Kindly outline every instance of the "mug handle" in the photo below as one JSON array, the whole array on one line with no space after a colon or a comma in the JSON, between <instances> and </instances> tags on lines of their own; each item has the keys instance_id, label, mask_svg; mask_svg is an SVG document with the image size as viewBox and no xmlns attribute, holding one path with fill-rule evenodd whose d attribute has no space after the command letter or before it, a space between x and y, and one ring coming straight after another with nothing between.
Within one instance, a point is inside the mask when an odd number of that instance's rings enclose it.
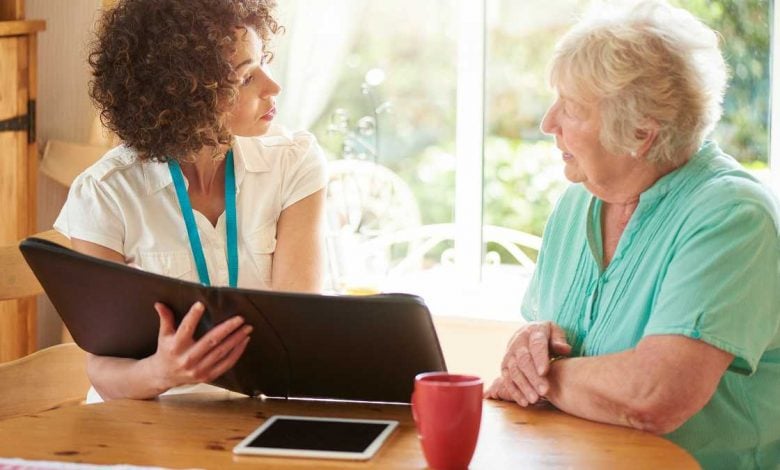
<instances>
[{"instance_id":1,"label":"mug handle","mask_svg":"<svg viewBox=\"0 0 780 470\"><path fill-rule=\"evenodd\" d=\"M419 420L418 415L416 409L417 405L416 404L416 394L414 391L412 394L411 401L411 405L412 415L413 419L416 424L419 424Z\"/></svg>"}]
</instances>

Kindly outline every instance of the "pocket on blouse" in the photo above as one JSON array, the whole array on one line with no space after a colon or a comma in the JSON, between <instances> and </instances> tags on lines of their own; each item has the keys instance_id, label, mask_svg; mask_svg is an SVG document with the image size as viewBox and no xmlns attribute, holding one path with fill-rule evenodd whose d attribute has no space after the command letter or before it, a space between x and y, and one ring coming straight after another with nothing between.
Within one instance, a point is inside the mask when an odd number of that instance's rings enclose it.
<instances>
[{"instance_id":1,"label":"pocket on blouse","mask_svg":"<svg viewBox=\"0 0 780 470\"><path fill-rule=\"evenodd\" d=\"M273 260L273 256L276 246L276 223L269 223L250 233L247 238L248 250L251 254L257 268L260 276L266 283L270 283Z\"/></svg>"},{"instance_id":2,"label":"pocket on blouse","mask_svg":"<svg viewBox=\"0 0 780 470\"><path fill-rule=\"evenodd\" d=\"M139 253L140 268L146 271L155 273L174 278L185 278L193 269L190 252L185 250L178 250L176 251L164 251Z\"/></svg>"}]
</instances>

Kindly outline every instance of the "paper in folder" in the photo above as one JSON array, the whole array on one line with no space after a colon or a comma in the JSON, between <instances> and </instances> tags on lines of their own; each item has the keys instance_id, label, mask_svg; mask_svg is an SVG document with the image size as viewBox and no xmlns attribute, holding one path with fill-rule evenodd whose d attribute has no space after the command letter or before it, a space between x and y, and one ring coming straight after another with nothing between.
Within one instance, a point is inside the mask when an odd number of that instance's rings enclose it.
<instances>
[{"instance_id":1,"label":"paper in folder","mask_svg":"<svg viewBox=\"0 0 780 470\"><path fill-rule=\"evenodd\" d=\"M446 367L429 311L420 297L403 294L384 294L372 296L334 296L212 287L167 277L84 255L46 240L30 238L20 244L22 253L78 345L92 354L141 359L155 353L160 321L153 306L158 300L174 310L177 324L195 301L201 301L207 309L195 336L200 338L208 328L236 315L241 315L254 327L249 344L237 364L212 384L252 396L315 398L409 403L415 374L426 371L445 371Z\"/></svg>"}]
</instances>

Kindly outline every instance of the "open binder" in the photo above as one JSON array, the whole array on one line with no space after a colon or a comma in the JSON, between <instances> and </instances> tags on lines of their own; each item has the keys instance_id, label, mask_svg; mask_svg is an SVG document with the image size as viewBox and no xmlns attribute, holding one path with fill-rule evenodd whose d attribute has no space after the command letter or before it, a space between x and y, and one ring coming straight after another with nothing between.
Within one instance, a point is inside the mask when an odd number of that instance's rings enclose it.
<instances>
[{"instance_id":1,"label":"open binder","mask_svg":"<svg viewBox=\"0 0 780 470\"><path fill-rule=\"evenodd\" d=\"M409 403L415 374L426 371L445 371L446 367L430 314L421 298L404 294L386 294L371 296L333 296L212 287L167 277L84 255L46 240L30 238L20 244L22 253L78 345L92 354L134 358L142 358L155 353L160 320L153 306L157 301L167 304L175 314L177 324L195 301L201 301L207 308L195 336L200 337L212 326L240 313L254 328L249 344L236 365L216 380L215 385L252 396L316 398Z\"/></svg>"}]
</instances>

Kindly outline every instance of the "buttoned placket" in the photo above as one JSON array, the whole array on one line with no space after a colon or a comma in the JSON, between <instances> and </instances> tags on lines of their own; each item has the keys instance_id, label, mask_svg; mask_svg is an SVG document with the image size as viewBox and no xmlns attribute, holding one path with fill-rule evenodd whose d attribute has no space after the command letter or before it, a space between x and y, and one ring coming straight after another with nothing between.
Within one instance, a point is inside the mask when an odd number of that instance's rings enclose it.
<instances>
[{"instance_id":1,"label":"buttoned placket","mask_svg":"<svg viewBox=\"0 0 780 470\"><path fill-rule=\"evenodd\" d=\"M596 201L594 197L588 211L588 242L593 260L596 265L596 276L589 282L586 293L587 297L586 311L583 320L583 330L582 350L586 351L588 343L589 334L600 313L601 299L603 291L610 278L619 265L625 250L630 245L636 230L639 216L639 207L621 236L613 257L608 266L604 267L602 254L603 250L603 236L600 223L601 213L601 206L596 211ZM598 234L598 242L596 237Z\"/></svg>"},{"instance_id":2,"label":"buttoned placket","mask_svg":"<svg viewBox=\"0 0 780 470\"><path fill-rule=\"evenodd\" d=\"M626 251L632 244L646 212L658 201L652 199L648 201L641 199L621 237L612 259L607 267L598 266L598 274L590 283L587 290L588 300L584 321L585 335L582 346L584 352L589 346L588 335L600 314L601 298L606 285L621 267L621 262ZM600 217L600 209L598 214L593 214L593 220ZM593 251L594 259L598 260L601 258ZM595 248L595 244L591 243L591 248Z\"/></svg>"}]
</instances>

